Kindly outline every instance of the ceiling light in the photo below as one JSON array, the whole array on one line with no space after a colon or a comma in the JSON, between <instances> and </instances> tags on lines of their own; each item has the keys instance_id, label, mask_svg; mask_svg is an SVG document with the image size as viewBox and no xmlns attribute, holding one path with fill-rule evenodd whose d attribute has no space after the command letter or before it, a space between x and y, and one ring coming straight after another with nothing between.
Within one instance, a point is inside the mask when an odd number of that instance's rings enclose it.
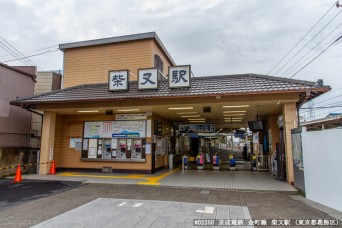
<instances>
[{"instance_id":1,"label":"ceiling light","mask_svg":"<svg viewBox=\"0 0 342 228\"><path fill-rule=\"evenodd\" d=\"M189 118L196 117L200 117L200 115L190 115L188 116L182 116L180 117Z\"/></svg>"},{"instance_id":2,"label":"ceiling light","mask_svg":"<svg viewBox=\"0 0 342 228\"><path fill-rule=\"evenodd\" d=\"M231 120L225 120L225 122L241 122L242 120L233 119Z\"/></svg>"},{"instance_id":3,"label":"ceiling light","mask_svg":"<svg viewBox=\"0 0 342 228\"><path fill-rule=\"evenodd\" d=\"M190 109L191 109L192 111L193 107L176 107L172 108L167 108L170 110L177 110Z\"/></svg>"},{"instance_id":4,"label":"ceiling light","mask_svg":"<svg viewBox=\"0 0 342 228\"><path fill-rule=\"evenodd\" d=\"M85 110L83 111L78 111L76 112L83 113L97 113L100 111L96 110Z\"/></svg>"},{"instance_id":5,"label":"ceiling light","mask_svg":"<svg viewBox=\"0 0 342 228\"><path fill-rule=\"evenodd\" d=\"M184 112L180 113L175 113L180 115L189 114L196 114L198 112Z\"/></svg>"},{"instance_id":6,"label":"ceiling light","mask_svg":"<svg viewBox=\"0 0 342 228\"><path fill-rule=\"evenodd\" d=\"M196 119L187 119L190 121L194 121L207 120L204 118L200 118Z\"/></svg>"},{"instance_id":7,"label":"ceiling light","mask_svg":"<svg viewBox=\"0 0 342 228\"><path fill-rule=\"evenodd\" d=\"M249 105L238 105L234 106L222 106L222 108L236 108L249 107Z\"/></svg>"},{"instance_id":8,"label":"ceiling light","mask_svg":"<svg viewBox=\"0 0 342 228\"><path fill-rule=\"evenodd\" d=\"M246 114L225 114L222 116L229 117L239 116L243 116Z\"/></svg>"},{"instance_id":9,"label":"ceiling light","mask_svg":"<svg viewBox=\"0 0 342 228\"><path fill-rule=\"evenodd\" d=\"M205 123L207 121L188 121L191 123Z\"/></svg>"},{"instance_id":10,"label":"ceiling light","mask_svg":"<svg viewBox=\"0 0 342 228\"><path fill-rule=\"evenodd\" d=\"M245 110L241 111L243 110L239 111L223 111L223 113L244 113L248 111Z\"/></svg>"},{"instance_id":11,"label":"ceiling light","mask_svg":"<svg viewBox=\"0 0 342 228\"><path fill-rule=\"evenodd\" d=\"M140 109L121 109L123 110L118 110L116 111L123 112L127 112L136 111L140 111Z\"/></svg>"}]
</instances>

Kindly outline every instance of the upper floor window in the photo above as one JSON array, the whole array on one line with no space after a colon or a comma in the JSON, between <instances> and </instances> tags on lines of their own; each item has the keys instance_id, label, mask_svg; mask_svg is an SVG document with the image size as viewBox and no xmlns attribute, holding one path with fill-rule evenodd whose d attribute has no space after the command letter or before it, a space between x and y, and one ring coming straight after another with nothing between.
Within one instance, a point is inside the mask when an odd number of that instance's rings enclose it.
<instances>
[{"instance_id":1,"label":"upper floor window","mask_svg":"<svg viewBox=\"0 0 342 228\"><path fill-rule=\"evenodd\" d=\"M154 57L154 67L158 68L158 69L162 74L163 72L163 62L160 56L156 54Z\"/></svg>"}]
</instances>

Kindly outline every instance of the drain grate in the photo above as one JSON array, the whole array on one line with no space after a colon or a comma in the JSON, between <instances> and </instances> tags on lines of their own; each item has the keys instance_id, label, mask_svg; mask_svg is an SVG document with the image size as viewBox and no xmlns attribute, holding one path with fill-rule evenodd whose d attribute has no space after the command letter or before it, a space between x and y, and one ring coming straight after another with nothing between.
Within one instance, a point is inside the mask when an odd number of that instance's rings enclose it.
<instances>
[{"instance_id":1,"label":"drain grate","mask_svg":"<svg viewBox=\"0 0 342 228\"><path fill-rule=\"evenodd\" d=\"M211 192L208 190L203 190L199 193L204 194L209 194Z\"/></svg>"}]
</instances>

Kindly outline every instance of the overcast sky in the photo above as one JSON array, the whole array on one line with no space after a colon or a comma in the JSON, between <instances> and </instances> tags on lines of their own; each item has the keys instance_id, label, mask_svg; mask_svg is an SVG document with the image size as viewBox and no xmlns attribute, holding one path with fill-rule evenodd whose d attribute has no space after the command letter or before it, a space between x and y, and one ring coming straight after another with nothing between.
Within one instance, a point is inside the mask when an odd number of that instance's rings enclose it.
<instances>
[{"instance_id":1,"label":"overcast sky","mask_svg":"<svg viewBox=\"0 0 342 228\"><path fill-rule=\"evenodd\" d=\"M203 76L245 73L268 74L272 75L290 77L306 63L318 54L339 35L342 35L342 26L338 27L330 36L323 40L330 32L342 23L342 13L338 14L342 8L333 7L315 28L278 67L269 72L278 62L310 29L332 6L335 1L323 0L300 1L296 0L277 1L271 0L199 0L195 1L175 0L164 0L160 1L148 0L64 0L0 0L0 36L5 39L16 48L23 52L39 49L41 51L27 52L27 56L49 51L51 52L29 58L45 70L53 70L62 69L62 52L56 50L57 44L155 31L158 35L177 64L191 64L194 76ZM342 39L324 54L293 78L314 81L322 79L336 91L321 98L321 101L342 94L342 74ZM0 47L0 61L4 62L13 59ZM316 117L335 110L342 112L342 108L316 112ZM310 50L312 50L295 66L288 68ZM5 62L10 65L23 65L19 61ZM335 15L336 17L322 32L318 33ZM315 106L328 105L332 102L326 101L319 103ZM309 43L297 56L293 57L308 41ZM341 100L342 96L333 99L333 103ZM290 60L289 64L283 65Z\"/></svg>"}]
</instances>

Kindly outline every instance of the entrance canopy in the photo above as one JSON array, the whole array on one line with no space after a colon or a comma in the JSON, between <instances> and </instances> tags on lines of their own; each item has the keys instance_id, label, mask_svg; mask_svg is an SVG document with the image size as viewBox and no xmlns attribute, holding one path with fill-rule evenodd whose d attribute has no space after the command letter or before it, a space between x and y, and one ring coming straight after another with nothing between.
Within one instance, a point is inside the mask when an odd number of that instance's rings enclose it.
<instances>
[{"instance_id":1,"label":"entrance canopy","mask_svg":"<svg viewBox=\"0 0 342 228\"><path fill-rule=\"evenodd\" d=\"M314 82L305 81L254 74L241 74L237 75L231 75L191 78L190 88L172 89L168 87L168 80L159 81L159 88L155 90L138 90L137 82L130 81L128 91L109 92L107 83L97 84L86 84L63 89L27 98L21 98L11 102L12 105L20 106L26 109L36 109L44 111L50 111L62 115L106 114L111 113L151 112L173 122L215 124L217 129L246 127L249 121L262 120L272 113L280 113L284 103L294 103L298 106L315 97L330 90L330 86L322 86Z\"/></svg>"}]
</instances>

